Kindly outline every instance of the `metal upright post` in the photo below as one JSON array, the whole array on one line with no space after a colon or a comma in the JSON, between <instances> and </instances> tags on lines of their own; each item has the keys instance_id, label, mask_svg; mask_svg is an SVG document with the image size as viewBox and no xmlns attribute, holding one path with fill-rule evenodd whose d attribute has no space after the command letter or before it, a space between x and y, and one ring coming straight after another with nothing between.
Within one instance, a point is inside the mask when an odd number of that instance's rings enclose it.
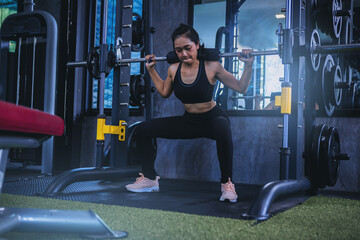
<instances>
[{"instance_id":1,"label":"metal upright post","mask_svg":"<svg viewBox=\"0 0 360 240\"><path fill-rule=\"evenodd\" d=\"M292 28L291 30L292 22L292 0L286 0L286 17L285 28L283 33L284 39L284 52L283 56L284 72L284 81L282 85L283 91L282 96L283 98L284 89L289 88L291 89L290 76L290 67L293 60L292 57ZM282 147L280 151L280 179L285 180L289 178L289 163L290 151L288 143L289 137L288 133L289 129L289 114L288 112L283 115L283 138Z\"/></svg>"},{"instance_id":2,"label":"metal upright post","mask_svg":"<svg viewBox=\"0 0 360 240\"><path fill-rule=\"evenodd\" d=\"M112 125L118 125L121 119L128 123L129 115L129 98L130 90L129 86L130 82L130 64L123 64L123 65L114 69L113 88L112 118ZM120 44L123 58L131 58L132 28L133 0L118 0L116 3L116 14L115 37L116 44ZM116 168L125 167L127 164L127 141L119 142L117 135L111 135L111 145L110 166Z\"/></svg>"},{"instance_id":3,"label":"metal upright post","mask_svg":"<svg viewBox=\"0 0 360 240\"><path fill-rule=\"evenodd\" d=\"M284 30L284 53L283 60L285 72L285 81L282 89L293 93L295 101L291 101L294 114L290 115L284 114L284 123L283 142L281 150L281 173L280 180L271 182L263 186L253 202L247 214L243 217L260 220L264 220L270 218L269 210L271 205L277 198L311 189L311 182L307 177L303 177L302 161L303 137L302 131L303 113L304 69L304 57L297 56L292 60L292 27L296 27L300 34L298 39L294 39L295 46L305 45L304 37L300 30L304 27L305 2L298 0L286 0L286 27ZM290 79L293 79L292 88L289 89ZM291 146L292 152L289 152L289 146ZM290 94L288 92L284 95Z\"/></svg>"},{"instance_id":4,"label":"metal upright post","mask_svg":"<svg viewBox=\"0 0 360 240\"><path fill-rule=\"evenodd\" d=\"M293 36L292 41L294 52L293 62L290 69L290 77L292 85L292 113L289 117L289 136L288 143L291 150L289 164L289 179L300 179L304 177L303 168L304 135L304 94L305 72L305 57L298 52L297 51L306 44L304 31L305 25L305 18L306 14L305 10L307 6L305 2L300 0L292 0L292 6L291 29Z\"/></svg>"},{"instance_id":5,"label":"metal upright post","mask_svg":"<svg viewBox=\"0 0 360 240\"><path fill-rule=\"evenodd\" d=\"M233 28L234 30L234 1L232 0L226 0L226 14L225 25L228 30L226 33L225 38L225 52L233 52L234 33ZM228 99L229 89L226 87L224 87L220 104L223 109L226 110L228 109ZM224 68L227 70L232 73L233 71L233 63L232 58L227 58L225 59Z\"/></svg>"},{"instance_id":6,"label":"metal upright post","mask_svg":"<svg viewBox=\"0 0 360 240\"><path fill-rule=\"evenodd\" d=\"M146 18L145 23L145 54L153 54L153 35L155 31L155 29L153 26L153 4L152 0L146 0L148 1L144 1L145 16ZM149 73L146 70L145 77L145 101L146 107L145 111L146 115L146 120L149 120L153 118L153 106L154 102L153 95L151 92L151 89L153 86Z\"/></svg>"},{"instance_id":7,"label":"metal upright post","mask_svg":"<svg viewBox=\"0 0 360 240\"><path fill-rule=\"evenodd\" d=\"M24 12L32 12L33 10L33 8L35 4L34 5L33 0L24 0L23 5L24 3Z\"/></svg>"},{"instance_id":8,"label":"metal upright post","mask_svg":"<svg viewBox=\"0 0 360 240\"><path fill-rule=\"evenodd\" d=\"M312 143L311 138L312 140L312 130L315 125L316 113L315 107L316 99L315 89L316 81L311 81L313 73L313 70L311 66L311 60L309 56L306 60L306 66L305 70L306 74L305 89L306 94L305 103L306 108L305 109L305 169L305 176L310 176L311 172L311 162L312 158L311 153ZM314 21L312 12L312 8L308 7L306 10L306 39L311 39L311 34L315 26L315 22ZM306 1L307 6L311 6L311 0ZM308 48L307 51L311 51Z\"/></svg>"},{"instance_id":9,"label":"metal upright post","mask_svg":"<svg viewBox=\"0 0 360 240\"><path fill-rule=\"evenodd\" d=\"M101 119L105 119L104 108L104 90L106 74L106 61L108 53L108 45L106 44L107 30L107 26L108 4L108 0L102 0L101 9L101 20L102 28L100 40L100 73L98 97L98 106L99 110L98 119L98 126ZM104 159L104 140L97 140L97 146L96 163L96 167L101 167Z\"/></svg>"}]
</instances>

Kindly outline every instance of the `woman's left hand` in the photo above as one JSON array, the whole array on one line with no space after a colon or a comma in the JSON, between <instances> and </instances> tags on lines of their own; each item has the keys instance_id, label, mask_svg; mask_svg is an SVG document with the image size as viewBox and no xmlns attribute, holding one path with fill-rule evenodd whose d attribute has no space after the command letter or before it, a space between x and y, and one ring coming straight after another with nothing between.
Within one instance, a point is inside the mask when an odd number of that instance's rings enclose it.
<instances>
[{"instance_id":1,"label":"woman's left hand","mask_svg":"<svg viewBox=\"0 0 360 240\"><path fill-rule=\"evenodd\" d=\"M238 55L238 58L242 61L246 63L244 64L252 64L254 60L254 56L250 56L250 54L254 51L251 49L243 49L241 53L241 54Z\"/></svg>"}]
</instances>

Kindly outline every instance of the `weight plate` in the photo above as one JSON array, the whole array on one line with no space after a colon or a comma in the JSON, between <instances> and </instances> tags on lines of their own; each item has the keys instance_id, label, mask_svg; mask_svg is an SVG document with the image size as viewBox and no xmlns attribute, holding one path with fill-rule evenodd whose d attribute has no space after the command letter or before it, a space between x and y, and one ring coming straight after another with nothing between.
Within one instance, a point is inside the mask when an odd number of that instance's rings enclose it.
<instances>
[{"instance_id":1,"label":"weight plate","mask_svg":"<svg viewBox=\"0 0 360 240\"><path fill-rule=\"evenodd\" d=\"M334 186L336 183L338 178L340 162L335 156L340 154L340 141L338 132L336 128L334 127L330 127L327 132L324 141L324 152L323 159L322 159L325 172L325 177L327 181L327 185L330 186Z\"/></svg>"},{"instance_id":2,"label":"weight plate","mask_svg":"<svg viewBox=\"0 0 360 240\"><path fill-rule=\"evenodd\" d=\"M329 90L331 85L331 89L333 89L333 85L334 84L330 85L329 80L330 78L330 80L334 78L334 76L332 73L332 68L336 68L334 60L332 56L331 55L327 55L327 56L324 63L322 71L321 86L322 92L322 96L319 102L319 104L325 111L327 115L327 116L331 117L335 109L335 104L332 104L331 99L330 101L331 95Z\"/></svg>"},{"instance_id":3,"label":"weight plate","mask_svg":"<svg viewBox=\"0 0 360 240\"><path fill-rule=\"evenodd\" d=\"M145 26L143 18L138 14L137 13L133 13L132 22L132 51L137 52L142 51L144 47L144 32Z\"/></svg>"},{"instance_id":4,"label":"weight plate","mask_svg":"<svg viewBox=\"0 0 360 240\"><path fill-rule=\"evenodd\" d=\"M342 89L341 89L338 87L337 86L338 83L342 82L342 74L340 66L336 66L331 69L331 75L328 80L329 81L327 85L328 87L328 89L329 99L332 105L339 106L341 102L342 96Z\"/></svg>"},{"instance_id":5,"label":"weight plate","mask_svg":"<svg viewBox=\"0 0 360 240\"><path fill-rule=\"evenodd\" d=\"M348 18L344 18L347 20L343 21L342 31L340 37L340 43L343 44L350 44L352 42L351 37L351 20Z\"/></svg>"},{"instance_id":6,"label":"weight plate","mask_svg":"<svg viewBox=\"0 0 360 240\"><path fill-rule=\"evenodd\" d=\"M327 34L334 38L338 39L341 33L342 27L342 17L340 16L336 16L336 11L341 10L342 10L342 1L340 0L320 0L322 1L318 1L316 12L316 18L318 27L321 31L322 32Z\"/></svg>"},{"instance_id":7,"label":"weight plate","mask_svg":"<svg viewBox=\"0 0 360 240\"><path fill-rule=\"evenodd\" d=\"M343 109L354 109L355 101L356 84L353 81L350 85L350 88L346 89L343 89L343 93L344 93L342 98L341 107Z\"/></svg>"},{"instance_id":8,"label":"weight plate","mask_svg":"<svg viewBox=\"0 0 360 240\"><path fill-rule=\"evenodd\" d=\"M341 33L342 27L342 18L341 16L337 16L335 15L336 11L341 10L342 10L342 1L340 0L333 0L332 5L332 12L333 22L332 20L333 26L334 34L336 38L340 38L339 37Z\"/></svg>"},{"instance_id":9,"label":"weight plate","mask_svg":"<svg viewBox=\"0 0 360 240\"><path fill-rule=\"evenodd\" d=\"M99 64L100 52L99 54L100 49L99 47L95 47L90 50L90 51L87 58L87 68L92 78L99 79L100 79L100 74L99 70L100 68Z\"/></svg>"},{"instance_id":10,"label":"weight plate","mask_svg":"<svg viewBox=\"0 0 360 240\"><path fill-rule=\"evenodd\" d=\"M129 99L130 105L136 107L140 107L144 106L145 102L145 84L144 80L143 75L131 75L130 80L130 95Z\"/></svg>"},{"instance_id":11,"label":"weight plate","mask_svg":"<svg viewBox=\"0 0 360 240\"><path fill-rule=\"evenodd\" d=\"M326 182L324 176L324 172L322 171L321 164L321 158L323 154L322 155L321 149L322 143L324 140L324 135L327 131L328 129L327 125L321 124L315 127L313 131L312 144L312 155L311 153L312 159L310 169L310 175L313 185L319 188L322 188L326 186Z\"/></svg>"},{"instance_id":12,"label":"weight plate","mask_svg":"<svg viewBox=\"0 0 360 240\"><path fill-rule=\"evenodd\" d=\"M358 83L354 83L354 109L360 109L360 91Z\"/></svg>"},{"instance_id":13,"label":"weight plate","mask_svg":"<svg viewBox=\"0 0 360 240\"><path fill-rule=\"evenodd\" d=\"M314 48L317 46L321 46L321 43L319 34L317 30L315 29L314 29L311 35L310 42L310 50L316 49ZM320 66L321 60L321 54L317 53L311 53L310 56L312 66L314 71L318 71Z\"/></svg>"},{"instance_id":14,"label":"weight plate","mask_svg":"<svg viewBox=\"0 0 360 240\"><path fill-rule=\"evenodd\" d=\"M100 47L93 47L90 51L87 57L87 68L92 78L99 79L100 79ZM107 77L109 74L112 68L111 66L107 66L106 69L105 77ZM111 58L113 58L113 52L109 51L109 56L108 54L109 61L107 61L111 63Z\"/></svg>"}]
</instances>

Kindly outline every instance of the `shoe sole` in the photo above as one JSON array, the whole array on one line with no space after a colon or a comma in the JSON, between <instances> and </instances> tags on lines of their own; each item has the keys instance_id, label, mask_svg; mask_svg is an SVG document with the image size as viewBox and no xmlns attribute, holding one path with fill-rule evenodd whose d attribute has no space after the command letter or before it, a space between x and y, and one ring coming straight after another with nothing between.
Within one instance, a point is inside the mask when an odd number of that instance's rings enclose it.
<instances>
[{"instance_id":1,"label":"shoe sole","mask_svg":"<svg viewBox=\"0 0 360 240\"><path fill-rule=\"evenodd\" d=\"M153 188L149 188L133 189L129 189L127 188L128 191L139 193L142 192L159 192L159 187L151 187Z\"/></svg>"},{"instance_id":2,"label":"shoe sole","mask_svg":"<svg viewBox=\"0 0 360 240\"><path fill-rule=\"evenodd\" d=\"M237 201L237 199L230 199L220 198L219 201L225 202L223 201L227 200L232 203L236 203Z\"/></svg>"}]
</instances>

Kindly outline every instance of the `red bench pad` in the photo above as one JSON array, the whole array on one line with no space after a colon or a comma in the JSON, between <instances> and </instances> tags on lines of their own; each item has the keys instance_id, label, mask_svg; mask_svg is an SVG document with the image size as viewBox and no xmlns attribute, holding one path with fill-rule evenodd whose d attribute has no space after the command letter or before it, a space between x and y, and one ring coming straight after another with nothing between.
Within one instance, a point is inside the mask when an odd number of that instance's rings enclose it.
<instances>
[{"instance_id":1,"label":"red bench pad","mask_svg":"<svg viewBox=\"0 0 360 240\"><path fill-rule=\"evenodd\" d=\"M50 135L61 136L64 130L64 121L60 117L49 114L38 110L32 109L26 107L15 105L15 104L3 101L0 101L0 130L5 131L11 131L33 133Z\"/></svg>"}]
</instances>

